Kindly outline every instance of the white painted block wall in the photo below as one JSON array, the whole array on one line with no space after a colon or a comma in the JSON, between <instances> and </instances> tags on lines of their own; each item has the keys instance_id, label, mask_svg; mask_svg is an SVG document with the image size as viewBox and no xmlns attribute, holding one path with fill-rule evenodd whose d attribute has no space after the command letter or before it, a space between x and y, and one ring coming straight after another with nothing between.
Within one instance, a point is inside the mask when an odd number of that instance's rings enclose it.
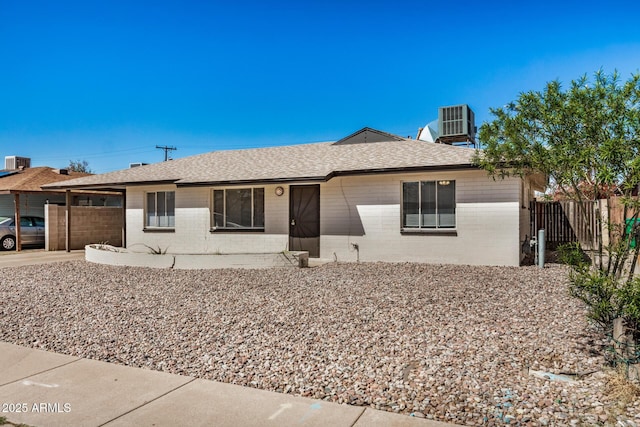
<instances>
[{"instance_id":1,"label":"white painted block wall","mask_svg":"<svg viewBox=\"0 0 640 427\"><path fill-rule=\"evenodd\" d=\"M127 247L133 251L148 252L149 246L177 254L219 253L223 254L246 253L271 253L285 251L288 245L288 192L279 197L275 195L275 185L266 185L265 190L265 232L210 232L212 187L178 188L171 186L127 187ZM144 231L144 201L146 191L176 191L175 231L171 232L153 231Z\"/></svg>"},{"instance_id":2,"label":"white painted block wall","mask_svg":"<svg viewBox=\"0 0 640 427\"><path fill-rule=\"evenodd\" d=\"M420 262L489 265L519 265L520 204L519 199L519 180L513 179L492 181L483 171L429 173L335 178L321 187L321 258L354 261L358 258L362 261L413 261ZM401 234L401 181L415 181L420 180L456 180L456 236L413 234ZM359 251L354 250L353 243L358 245Z\"/></svg>"},{"instance_id":3,"label":"white painted block wall","mask_svg":"<svg viewBox=\"0 0 640 427\"><path fill-rule=\"evenodd\" d=\"M356 261L358 254L351 244L359 244L359 260L364 261L409 261L437 263L504 265L518 265L520 258L520 235L523 229L522 223L520 181L516 179L492 180L482 171L467 171L339 177L321 184L320 196L321 238L321 258L343 261ZM178 188L174 186L127 187L127 245L131 250L148 251L145 245L175 253L254 253L279 252L288 249L289 211L289 185L282 185L286 192L281 196L275 196L275 185L265 185L265 233L210 232L212 187ZM456 236L428 235L408 235L400 233L401 215L400 209L402 181L437 180L456 180ZM144 192L176 190L176 227L173 233L144 232Z\"/></svg>"}]
</instances>

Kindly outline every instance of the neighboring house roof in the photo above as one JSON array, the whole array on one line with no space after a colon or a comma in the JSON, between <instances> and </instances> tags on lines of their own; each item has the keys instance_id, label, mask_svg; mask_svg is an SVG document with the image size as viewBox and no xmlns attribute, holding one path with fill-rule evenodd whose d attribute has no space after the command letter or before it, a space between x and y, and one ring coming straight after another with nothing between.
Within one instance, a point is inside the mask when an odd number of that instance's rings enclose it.
<instances>
[{"instance_id":1,"label":"neighboring house roof","mask_svg":"<svg viewBox=\"0 0 640 427\"><path fill-rule=\"evenodd\" d=\"M20 170L4 170L0 171L0 194L6 194L20 192L43 192L42 186L46 184L68 180L72 180L81 177L85 177L91 175L86 173L72 172L68 172L68 175L60 174L58 170L48 167L34 167ZM45 190L50 192L52 190Z\"/></svg>"},{"instance_id":2,"label":"neighboring house roof","mask_svg":"<svg viewBox=\"0 0 640 427\"><path fill-rule=\"evenodd\" d=\"M399 136L391 134L367 127L366 127L334 143L334 145L350 144L363 143L382 142L387 141L400 141L406 139Z\"/></svg>"},{"instance_id":3,"label":"neighboring house roof","mask_svg":"<svg viewBox=\"0 0 640 427\"><path fill-rule=\"evenodd\" d=\"M121 188L127 185L138 185L156 183L174 183L179 186L218 185L243 183L309 181L325 181L339 175L434 169L458 169L474 167L472 161L475 149L424 142L388 134L387 141L360 143L344 143L345 139L335 143L330 142L251 149L219 151L77 179L43 186L47 188ZM363 132L379 136L382 132L366 128L347 137L352 138Z\"/></svg>"}]
</instances>

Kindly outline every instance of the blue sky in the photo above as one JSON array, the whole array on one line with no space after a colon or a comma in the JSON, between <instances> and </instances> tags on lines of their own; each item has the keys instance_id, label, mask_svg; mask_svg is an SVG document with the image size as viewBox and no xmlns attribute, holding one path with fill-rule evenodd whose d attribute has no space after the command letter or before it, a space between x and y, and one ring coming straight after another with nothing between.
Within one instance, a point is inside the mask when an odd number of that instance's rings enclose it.
<instances>
[{"instance_id":1,"label":"blue sky","mask_svg":"<svg viewBox=\"0 0 640 427\"><path fill-rule=\"evenodd\" d=\"M418 128L437 118L438 106L466 103L475 111L477 125L491 119L488 108L504 105L524 91L542 89L547 81L558 79L564 83L602 68L606 73L617 69L624 80L640 69L640 2L634 1L609 2L561 1L516 2L338 1L219 2L215 1L30 1L0 0L0 157L11 155L31 157L33 166L65 167L71 160L86 160L95 173L127 168L130 162L159 162L164 154L155 145L175 145L174 158L218 150L337 140L365 126L415 138Z\"/></svg>"}]
</instances>

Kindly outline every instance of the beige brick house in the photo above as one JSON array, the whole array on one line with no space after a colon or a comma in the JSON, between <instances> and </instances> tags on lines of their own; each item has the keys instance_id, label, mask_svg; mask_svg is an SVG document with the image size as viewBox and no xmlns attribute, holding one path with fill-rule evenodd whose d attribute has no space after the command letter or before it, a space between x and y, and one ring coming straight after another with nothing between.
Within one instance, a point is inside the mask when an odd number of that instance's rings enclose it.
<instances>
[{"instance_id":1,"label":"beige brick house","mask_svg":"<svg viewBox=\"0 0 640 427\"><path fill-rule=\"evenodd\" d=\"M521 247L529 227L528 202L544 183L541 176L495 180L472 164L474 149L403 138L366 127L340 141L253 149L220 151L52 184L44 187L72 190L126 190L126 242L129 249L144 251L146 246L165 249L170 253L264 253L306 249L311 256L340 261L412 261L434 263L501 265L518 265L521 259Z\"/></svg>"}]
</instances>

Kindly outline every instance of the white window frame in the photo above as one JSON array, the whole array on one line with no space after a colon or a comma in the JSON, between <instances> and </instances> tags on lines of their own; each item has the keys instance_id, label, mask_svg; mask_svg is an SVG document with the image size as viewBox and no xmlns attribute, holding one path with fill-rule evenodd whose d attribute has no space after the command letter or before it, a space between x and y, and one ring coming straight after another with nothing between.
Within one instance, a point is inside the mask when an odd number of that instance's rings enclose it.
<instances>
[{"instance_id":1,"label":"white window frame","mask_svg":"<svg viewBox=\"0 0 640 427\"><path fill-rule=\"evenodd\" d=\"M440 217L438 211L438 184L442 185L446 182L455 186L456 181L447 179L448 180L409 180L401 182L401 230L410 232L413 231L432 231L436 230L449 231L455 231L457 228L457 189L454 187L453 200L454 213L453 216L453 226L449 225L439 225ZM409 225L405 225L405 218L404 205L405 207L404 192L405 184L409 184L414 183L418 185L418 198L417 202L418 206L418 225L413 226ZM435 214L436 222L435 226L423 224L422 200L422 193L421 189L422 183L435 183Z\"/></svg>"},{"instance_id":2,"label":"white window frame","mask_svg":"<svg viewBox=\"0 0 640 427\"><path fill-rule=\"evenodd\" d=\"M145 201L144 218L145 228L150 229L175 229L175 190L159 190L157 191L151 191L145 192ZM158 196L161 192L164 195L165 215L158 215L157 205L158 207ZM149 213L148 199L150 194L154 194L154 213L152 221L149 217L150 211ZM171 215L167 208L168 207L167 198L167 193L173 193L173 215ZM164 225L160 218L167 218Z\"/></svg>"},{"instance_id":3,"label":"white window frame","mask_svg":"<svg viewBox=\"0 0 640 427\"><path fill-rule=\"evenodd\" d=\"M217 188L212 190L211 197L211 208L211 230L238 231L264 231L265 217L265 196L266 192L264 187L230 187L228 188ZM227 223L228 219L227 210L227 191L232 191L247 190L251 190L251 215L251 226L231 225ZM217 209L215 197L216 191L223 191L223 211L222 213L223 225L216 226L216 207ZM256 190L262 190L262 225L256 225L255 211L256 195Z\"/></svg>"}]
</instances>

